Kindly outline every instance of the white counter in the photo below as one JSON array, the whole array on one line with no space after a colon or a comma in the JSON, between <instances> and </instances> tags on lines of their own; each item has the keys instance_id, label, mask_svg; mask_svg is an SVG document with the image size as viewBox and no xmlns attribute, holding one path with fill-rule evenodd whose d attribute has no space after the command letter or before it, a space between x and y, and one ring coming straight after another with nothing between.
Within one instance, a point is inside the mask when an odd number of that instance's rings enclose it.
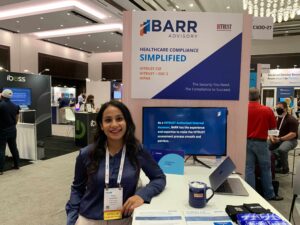
<instances>
[{"instance_id":1,"label":"white counter","mask_svg":"<svg viewBox=\"0 0 300 225\"><path fill-rule=\"evenodd\" d=\"M189 192L189 188L188 183L191 181L200 181L204 182L210 187L209 179L209 175L214 169L209 169L202 166L194 165L196 166L185 166L184 171L185 169L184 175L175 175L167 174L167 184L165 190L158 196L153 198L150 204L145 204L135 210L136 213L139 210L178 210L183 212L185 210L196 210L190 206L188 202ZM213 210L225 210L226 205L241 205L245 203L258 203L265 208L270 210L279 216L283 219L288 222L271 204L262 197L250 186L241 178L237 175L232 175L229 177L239 177L250 196L244 196L222 195L215 193L214 197L207 203L206 207L200 210L212 211ZM142 184L145 185L148 183L148 178L142 172L141 176Z\"/></svg>"},{"instance_id":2,"label":"white counter","mask_svg":"<svg viewBox=\"0 0 300 225\"><path fill-rule=\"evenodd\" d=\"M17 145L19 152L20 158L25 159L33 160L37 160L37 141L36 130L36 126L35 124L25 123L18 123L16 127L17 127ZM8 146L6 148L6 155L11 156Z\"/></svg>"}]
</instances>

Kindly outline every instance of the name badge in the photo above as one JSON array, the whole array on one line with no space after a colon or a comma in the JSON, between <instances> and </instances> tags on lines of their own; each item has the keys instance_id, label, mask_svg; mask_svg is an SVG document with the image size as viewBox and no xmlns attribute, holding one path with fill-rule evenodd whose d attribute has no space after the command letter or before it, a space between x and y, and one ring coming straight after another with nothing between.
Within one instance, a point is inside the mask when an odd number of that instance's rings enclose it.
<instances>
[{"instance_id":1,"label":"name badge","mask_svg":"<svg viewBox=\"0 0 300 225\"><path fill-rule=\"evenodd\" d=\"M268 135L277 136L279 136L279 130L275 129L276 130L268 130Z\"/></svg>"},{"instance_id":2,"label":"name badge","mask_svg":"<svg viewBox=\"0 0 300 225\"><path fill-rule=\"evenodd\" d=\"M105 187L104 192L104 204L103 208L104 212L104 220L111 220L122 219L122 212L121 212L123 204L123 188L110 188L106 189Z\"/></svg>"}]
</instances>

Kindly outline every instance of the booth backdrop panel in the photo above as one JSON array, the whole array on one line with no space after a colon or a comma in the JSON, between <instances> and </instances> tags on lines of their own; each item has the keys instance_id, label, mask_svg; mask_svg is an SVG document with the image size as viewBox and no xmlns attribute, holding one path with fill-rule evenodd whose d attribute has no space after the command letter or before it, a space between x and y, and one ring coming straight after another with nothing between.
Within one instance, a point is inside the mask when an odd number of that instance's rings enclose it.
<instances>
[{"instance_id":1,"label":"booth backdrop panel","mask_svg":"<svg viewBox=\"0 0 300 225\"><path fill-rule=\"evenodd\" d=\"M217 100L213 101L205 100L195 100L191 101L185 100L168 100L146 99L133 99L131 96L132 84L131 86L132 73L131 69L132 49L133 45L131 36L132 32L132 12L124 12L123 23L123 76L124 90L123 101L129 108L132 114L132 116L136 125L136 134L139 139L142 140L142 106L178 106L213 107L227 107L229 112L228 116L227 139L227 153L233 160L237 167L237 171L244 173L246 153L246 146L247 124L249 84L250 58L251 36L252 18L245 14L243 18L242 52L241 64L239 101L225 101ZM183 40L180 46L185 46L185 42Z\"/></svg>"},{"instance_id":2,"label":"booth backdrop panel","mask_svg":"<svg viewBox=\"0 0 300 225\"><path fill-rule=\"evenodd\" d=\"M95 108L100 108L102 104L103 104L111 99L111 82L109 81L92 81L90 82L86 82L86 90L87 88L86 94L87 96L91 94L92 95L94 95L94 98Z\"/></svg>"},{"instance_id":3,"label":"booth backdrop panel","mask_svg":"<svg viewBox=\"0 0 300 225\"><path fill-rule=\"evenodd\" d=\"M132 41L134 44L132 47L132 69L131 77L132 83L131 98L160 99L184 99L207 100L239 100L242 35L243 20L242 14L216 13L174 12L132 12Z\"/></svg>"},{"instance_id":4,"label":"booth backdrop panel","mask_svg":"<svg viewBox=\"0 0 300 225\"><path fill-rule=\"evenodd\" d=\"M36 110L36 118L37 136L37 140L51 135L51 101L50 103L51 97L51 80L50 76L42 75L37 75L20 73L4 72L0 72L0 88L6 87L17 88L31 88L31 99L32 103L29 107Z\"/></svg>"}]
</instances>

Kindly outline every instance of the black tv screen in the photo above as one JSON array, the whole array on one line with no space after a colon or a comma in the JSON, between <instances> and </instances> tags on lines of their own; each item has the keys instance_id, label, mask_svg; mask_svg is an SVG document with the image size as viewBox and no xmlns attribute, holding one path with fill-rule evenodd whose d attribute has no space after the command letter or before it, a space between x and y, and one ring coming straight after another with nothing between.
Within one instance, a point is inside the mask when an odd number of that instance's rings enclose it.
<instances>
[{"instance_id":1,"label":"black tv screen","mask_svg":"<svg viewBox=\"0 0 300 225\"><path fill-rule=\"evenodd\" d=\"M17 105L25 105L30 106L32 103L31 93L31 89L29 88L23 88L7 87L7 88L12 90L13 94L11 100L11 101ZM6 89L5 87L4 89Z\"/></svg>"},{"instance_id":2,"label":"black tv screen","mask_svg":"<svg viewBox=\"0 0 300 225\"><path fill-rule=\"evenodd\" d=\"M109 80L115 80L122 81L122 62L105 62L103 63L102 64L102 79Z\"/></svg>"},{"instance_id":3,"label":"black tv screen","mask_svg":"<svg viewBox=\"0 0 300 225\"><path fill-rule=\"evenodd\" d=\"M226 155L227 147L227 108L223 107L215 107L211 108L207 107L143 107L143 146L150 151L163 150L183 150L186 155L191 155L222 156Z\"/></svg>"}]
</instances>

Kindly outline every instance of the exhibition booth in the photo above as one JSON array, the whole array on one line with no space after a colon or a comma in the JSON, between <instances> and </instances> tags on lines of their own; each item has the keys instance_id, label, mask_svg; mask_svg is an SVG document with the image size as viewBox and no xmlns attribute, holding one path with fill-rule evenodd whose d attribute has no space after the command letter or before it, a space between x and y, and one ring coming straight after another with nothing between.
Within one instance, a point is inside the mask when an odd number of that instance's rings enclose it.
<instances>
[{"instance_id":1,"label":"exhibition booth","mask_svg":"<svg viewBox=\"0 0 300 225\"><path fill-rule=\"evenodd\" d=\"M0 72L0 83L2 89L8 88L12 90L14 94L11 101L20 106L21 109L20 114L20 120L17 126L17 142L20 154L20 158L34 160L38 159L43 155L38 152L37 141L51 135L51 80L50 76L43 75L43 76L31 74L7 72Z\"/></svg>"},{"instance_id":2,"label":"exhibition booth","mask_svg":"<svg viewBox=\"0 0 300 225\"><path fill-rule=\"evenodd\" d=\"M261 75L262 98L263 104L274 108L277 102L282 101L288 98L292 99L291 100L290 107L297 111L297 103L300 99L300 69L296 68L285 69L276 69L272 69L268 71L263 71Z\"/></svg>"},{"instance_id":3,"label":"exhibition booth","mask_svg":"<svg viewBox=\"0 0 300 225\"><path fill-rule=\"evenodd\" d=\"M147 224L154 220L158 223L164 221L171 222L175 224L192 224L192 221L200 221L214 217L223 218L222 222L230 220L224 210L227 205L238 205L255 202L269 209L283 219L285 218L238 176L240 181L249 193L245 196L229 196L217 194L211 199L204 194L204 201L208 202L205 209L205 215L191 206L191 198L193 190L190 182L197 182L202 183L204 192L213 183L207 175L212 174L221 156L229 156L234 162L236 172L244 174L246 157L247 118L248 106L248 90L249 85L251 30L252 21L250 16L238 14L229 14L177 12L124 12L123 49L123 74L124 94L122 100L130 109L136 124L137 136L158 162L160 166L167 175L167 188L158 198L154 198L149 205L144 205L134 213L133 225ZM197 156L210 156L215 165L203 162L206 167L192 163L198 160ZM194 160L189 160L185 163L187 154L193 156ZM142 177L142 183L148 179Z\"/></svg>"},{"instance_id":4,"label":"exhibition booth","mask_svg":"<svg viewBox=\"0 0 300 225\"><path fill-rule=\"evenodd\" d=\"M112 99L120 100L129 107L136 126L136 135L167 175L167 188L158 198L154 198L150 204L145 204L134 212L133 225L144 224L152 216L147 214L147 210L162 210L156 218L162 218L171 211L176 218L193 209L189 204L189 192L182 194L182 189L186 190L191 181L203 182L209 186L209 175L220 162L221 157L229 156L233 160L235 173L243 174L245 172L250 55L252 17L245 14L177 12L146 12L124 12L123 49L123 83L115 81L86 81L86 94L94 95L95 109L99 109L102 104ZM18 133L17 141L21 158L36 160L42 157L37 148L37 140L52 135L51 124L61 124L57 100L64 94L68 99L72 93L76 98L75 88L51 87L51 80L50 76L4 72L0 72L1 88L10 88L15 93L12 101L21 106L20 121L17 125ZM273 106L278 99L296 95L300 97L300 70L292 70L280 71L276 70L262 76L263 95L267 105ZM269 209L284 220L283 216L249 186L239 175L229 175L240 181L247 191L247 195L231 197L217 194L205 208L211 213L223 210L222 219L225 215L224 210L227 204L236 205L256 202ZM72 112L71 126L74 126L74 141L77 146L83 147L92 143L97 132L96 112L89 110L85 112L77 111L75 107ZM187 156L193 156L192 164L185 163ZM209 157L208 161L201 161L199 157ZM266 91L273 90L273 96L269 96ZM143 175L141 179L144 184L147 180ZM198 166L195 162L199 162L203 165Z\"/></svg>"}]
</instances>

